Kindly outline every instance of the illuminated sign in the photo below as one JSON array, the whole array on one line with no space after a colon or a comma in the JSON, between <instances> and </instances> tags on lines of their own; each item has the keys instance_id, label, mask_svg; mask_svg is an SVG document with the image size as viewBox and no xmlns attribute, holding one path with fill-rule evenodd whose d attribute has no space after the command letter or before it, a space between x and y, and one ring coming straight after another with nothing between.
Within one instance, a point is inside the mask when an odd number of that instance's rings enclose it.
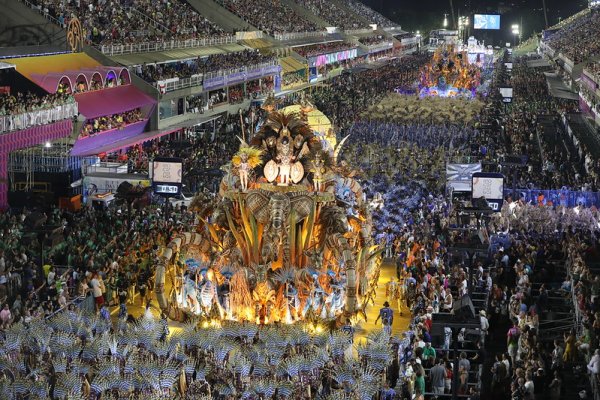
<instances>
[{"instance_id":1,"label":"illuminated sign","mask_svg":"<svg viewBox=\"0 0 600 400\"><path fill-rule=\"evenodd\" d=\"M500 30L500 15L474 14L474 29L489 30Z\"/></svg>"},{"instance_id":2,"label":"illuminated sign","mask_svg":"<svg viewBox=\"0 0 600 400\"><path fill-rule=\"evenodd\" d=\"M177 194L179 191L179 186L165 185L156 185L155 187L155 191L156 193L167 194Z\"/></svg>"},{"instance_id":3,"label":"illuminated sign","mask_svg":"<svg viewBox=\"0 0 600 400\"><path fill-rule=\"evenodd\" d=\"M182 184L183 166L183 161L179 158L174 158L158 157L153 160L151 171L152 171L152 180L155 193L171 195L180 193Z\"/></svg>"}]
</instances>

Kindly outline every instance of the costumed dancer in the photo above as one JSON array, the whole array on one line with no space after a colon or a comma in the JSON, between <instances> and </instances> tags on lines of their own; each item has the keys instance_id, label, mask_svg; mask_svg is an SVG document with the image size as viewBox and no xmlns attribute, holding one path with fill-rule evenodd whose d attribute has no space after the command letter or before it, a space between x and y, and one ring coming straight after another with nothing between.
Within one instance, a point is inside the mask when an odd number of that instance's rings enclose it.
<instances>
[{"instance_id":1,"label":"costumed dancer","mask_svg":"<svg viewBox=\"0 0 600 400\"><path fill-rule=\"evenodd\" d=\"M342 287L338 285L332 285L333 290L330 296L331 297L330 308L330 313L329 317L334 318L337 314L343 310L344 304L344 291Z\"/></svg>"},{"instance_id":2,"label":"costumed dancer","mask_svg":"<svg viewBox=\"0 0 600 400\"><path fill-rule=\"evenodd\" d=\"M324 161L319 153L317 153L313 162L313 187L315 192L322 192L322 184L324 179L324 175L326 171L325 169L325 165Z\"/></svg>"},{"instance_id":3,"label":"costumed dancer","mask_svg":"<svg viewBox=\"0 0 600 400\"><path fill-rule=\"evenodd\" d=\"M345 350L344 352L344 356L346 361L352 360L353 356L353 342L355 329L352 325L351 320L350 318L346 318L346 322L345 324L341 329L341 330L349 335L349 340L348 345Z\"/></svg>"},{"instance_id":4,"label":"costumed dancer","mask_svg":"<svg viewBox=\"0 0 600 400\"><path fill-rule=\"evenodd\" d=\"M298 291L294 286L293 282L286 282L285 293L286 300L285 321L290 322L297 320L298 315L297 315L300 304L299 302Z\"/></svg>"},{"instance_id":5,"label":"costumed dancer","mask_svg":"<svg viewBox=\"0 0 600 400\"><path fill-rule=\"evenodd\" d=\"M393 320L393 310L389 307L389 303L386 301L383 308L381 308L378 316L375 322L376 324L381 318L384 333L388 336L392 336L391 335Z\"/></svg>"},{"instance_id":6,"label":"costumed dancer","mask_svg":"<svg viewBox=\"0 0 600 400\"><path fill-rule=\"evenodd\" d=\"M201 281L198 285L198 299L200 304L201 310L205 315L209 316L213 304L217 299L216 287L210 278L207 268L202 268L199 273L201 277Z\"/></svg>"},{"instance_id":7,"label":"costumed dancer","mask_svg":"<svg viewBox=\"0 0 600 400\"><path fill-rule=\"evenodd\" d=\"M232 319L231 302L230 298L231 286L231 279L233 275L231 272L227 271L222 273L224 279L223 283L219 286L218 291L218 295L221 307L224 312L227 319Z\"/></svg>"},{"instance_id":8,"label":"costumed dancer","mask_svg":"<svg viewBox=\"0 0 600 400\"><path fill-rule=\"evenodd\" d=\"M390 281L386 285L386 297L388 301L392 304L396 303L398 307L398 311L402 317L401 292L400 285L393 276Z\"/></svg>"},{"instance_id":9,"label":"costumed dancer","mask_svg":"<svg viewBox=\"0 0 600 400\"><path fill-rule=\"evenodd\" d=\"M303 317L305 317L308 310L312 308L315 313L318 312L322 302L322 297L324 292L318 280L318 274L313 274L313 287L306 301L305 306L302 313Z\"/></svg>"},{"instance_id":10,"label":"costumed dancer","mask_svg":"<svg viewBox=\"0 0 600 400\"><path fill-rule=\"evenodd\" d=\"M251 170L261 164L261 159L263 152L263 150L250 146L242 139L238 137L241 143L239 150L234 156L232 160L233 167L237 170L240 183L240 189L245 192L248 189Z\"/></svg>"},{"instance_id":11,"label":"costumed dancer","mask_svg":"<svg viewBox=\"0 0 600 400\"><path fill-rule=\"evenodd\" d=\"M189 271L184 272L184 278L182 300L182 304L184 308L189 307L193 312L198 313L199 311L199 306L197 298L197 286L195 281L191 276Z\"/></svg>"}]
</instances>

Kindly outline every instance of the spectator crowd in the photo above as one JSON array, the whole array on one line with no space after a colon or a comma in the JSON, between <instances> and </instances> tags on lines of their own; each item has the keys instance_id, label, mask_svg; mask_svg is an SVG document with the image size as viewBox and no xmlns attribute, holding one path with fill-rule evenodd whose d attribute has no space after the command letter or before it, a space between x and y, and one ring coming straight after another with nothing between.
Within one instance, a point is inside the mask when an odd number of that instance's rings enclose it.
<instances>
[{"instance_id":1,"label":"spectator crowd","mask_svg":"<svg viewBox=\"0 0 600 400\"><path fill-rule=\"evenodd\" d=\"M100 117L86 121L81 132L79 137L82 138L93 136L100 133L116 129L122 129L128 125L144 120L140 107L136 109L121 113Z\"/></svg>"},{"instance_id":2,"label":"spectator crowd","mask_svg":"<svg viewBox=\"0 0 600 400\"><path fill-rule=\"evenodd\" d=\"M256 50L243 50L243 51L232 53L216 54L205 57L200 57L190 60L159 64L142 64L135 67L136 74L146 81L152 83L163 80L173 78L188 78L194 75L202 75L224 71L236 70L242 68L252 69L256 65L272 62L276 60L273 56L263 54Z\"/></svg>"},{"instance_id":3,"label":"spectator crowd","mask_svg":"<svg viewBox=\"0 0 600 400\"><path fill-rule=\"evenodd\" d=\"M379 28L392 27L398 24L396 24L372 8L366 6L361 2L357 0L346 0L342 3L352 10L355 14L360 15L371 23L377 24Z\"/></svg>"},{"instance_id":4,"label":"spectator crowd","mask_svg":"<svg viewBox=\"0 0 600 400\"><path fill-rule=\"evenodd\" d=\"M354 48L357 46L353 44L346 42L340 41L335 42L330 42L326 43L303 46L294 47L293 49L299 54L303 57L309 57L333 53Z\"/></svg>"},{"instance_id":5,"label":"spectator crowd","mask_svg":"<svg viewBox=\"0 0 600 400\"><path fill-rule=\"evenodd\" d=\"M32 92L23 93L22 91L14 94L6 93L0 93L0 116L22 114L30 112L54 108L57 106L74 102L74 98L70 94L57 93L41 95L35 94Z\"/></svg>"},{"instance_id":6,"label":"spectator crowd","mask_svg":"<svg viewBox=\"0 0 600 400\"><path fill-rule=\"evenodd\" d=\"M315 23L302 16L284 3L279 1L259 0L216 0L227 9L241 18L247 23L265 32L270 35L294 32L301 32L314 31L318 29Z\"/></svg>"},{"instance_id":7,"label":"spectator crowd","mask_svg":"<svg viewBox=\"0 0 600 400\"><path fill-rule=\"evenodd\" d=\"M351 9L347 9L339 6L332 2L325 2L318 0L295 0L297 4L302 6L310 11L315 15L324 20L330 25L345 30L351 30L355 29L368 28L368 24L360 17L358 13L354 13Z\"/></svg>"},{"instance_id":8,"label":"spectator crowd","mask_svg":"<svg viewBox=\"0 0 600 400\"><path fill-rule=\"evenodd\" d=\"M357 40L362 44L363 44L367 46L374 46L379 45L385 43L390 43L391 45L391 39L386 37L382 35L373 35L371 36L367 36L361 37Z\"/></svg>"},{"instance_id":9,"label":"spectator crowd","mask_svg":"<svg viewBox=\"0 0 600 400\"><path fill-rule=\"evenodd\" d=\"M32 4L42 12L54 18L62 25L66 25L75 16L81 21L87 40L96 45L115 44L124 44L140 42L162 42L172 40L198 39L224 36L226 32L200 14L184 0L154 1L144 0L102 1L78 0L69 1L57 0L33 0Z\"/></svg>"},{"instance_id":10,"label":"spectator crowd","mask_svg":"<svg viewBox=\"0 0 600 400\"><path fill-rule=\"evenodd\" d=\"M545 39L545 43L551 48L558 53L562 53L576 65L586 60L599 54L600 50L600 42L598 38L600 31L600 13L593 11L581 14L570 23L566 24L561 28L552 34L549 38Z\"/></svg>"}]
</instances>

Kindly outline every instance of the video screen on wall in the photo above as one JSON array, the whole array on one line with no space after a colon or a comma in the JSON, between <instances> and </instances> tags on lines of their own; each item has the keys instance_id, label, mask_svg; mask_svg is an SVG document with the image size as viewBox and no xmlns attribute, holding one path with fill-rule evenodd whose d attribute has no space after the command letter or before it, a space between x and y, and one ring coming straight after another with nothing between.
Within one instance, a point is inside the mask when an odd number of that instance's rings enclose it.
<instances>
[{"instance_id":1,"label":"video screen on wall","mask_svg":"<svg viewBox=\"0 0 600 400\"><path fill-rule=\"evenodd\" d=\"M474 16L474 29L487 30L500 30L500 15L476 14Z\"/></svg>"}]
</instances>

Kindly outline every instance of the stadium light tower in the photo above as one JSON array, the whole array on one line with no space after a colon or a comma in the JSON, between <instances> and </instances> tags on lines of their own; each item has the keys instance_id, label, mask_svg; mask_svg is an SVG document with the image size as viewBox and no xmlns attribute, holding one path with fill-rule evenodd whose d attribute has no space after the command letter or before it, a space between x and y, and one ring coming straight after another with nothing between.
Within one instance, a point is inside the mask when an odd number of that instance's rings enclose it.
<instances>
[{"instance_id":1,"label":"stadium light tower","mask_svg":"<svg viewBox=\"0 0 600 400\"><path fill-rule=\"evenodd\" d=\"M466 41L467 31L469 24L469 17L465 16L459 16L458 20L459 28L459 35L462 41L464 42Z\"/></svg>"},{"instance_id":2,"label":"stadium light tower","mask_svg":"<svg viewBox=\"0 0 600 400\"><path fill-rule=\"evenodd\" d=\"M512 34L514 35L514 39L513 46L516 46L516 41L520 34L520 27L518 24L514 24L511 26L512 30Z\"/></svg>"}]
</instances>

